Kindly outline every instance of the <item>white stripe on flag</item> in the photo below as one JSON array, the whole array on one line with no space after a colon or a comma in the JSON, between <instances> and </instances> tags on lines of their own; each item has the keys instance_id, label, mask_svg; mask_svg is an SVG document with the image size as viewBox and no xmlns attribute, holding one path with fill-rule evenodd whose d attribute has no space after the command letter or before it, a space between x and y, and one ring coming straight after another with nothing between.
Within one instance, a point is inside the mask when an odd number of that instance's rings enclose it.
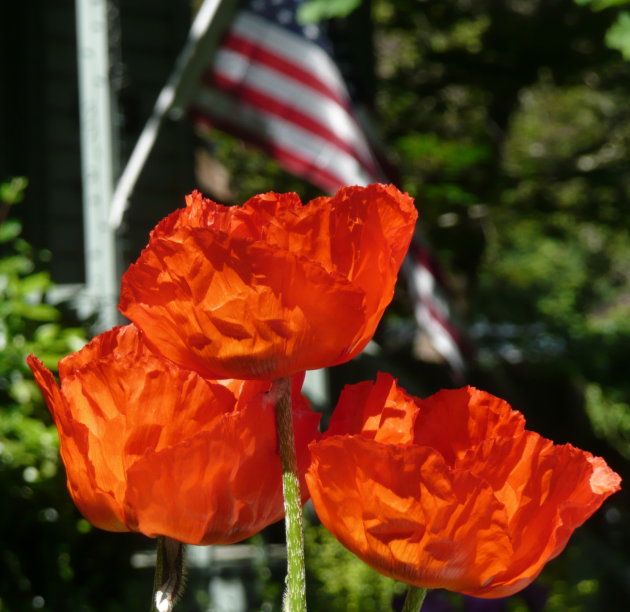
<instances>
[{"instance_id":1,"label":"white stripe on flag","mask_svg":"<svg viewBox=\"0 0 630 612\"><path fill-rule=\"evenodd\" d=\"M316 76L341 99L349 103L349 96L344 83L339 77L339 70L328 54L318 45L307 39L272 23L247 11L243 11L237 17L232 25L231 30L240 36L267 48L272 52L298 66L303 70Z\"/></svg>"},{"instance_id":2,"label":"white stripe on flag","mask_svg":"<svg viewBox=\"0 0 630 612\"><path fill-rule=\"evenodd\" d=\"M237 84L244 84L280 102L291 105L334 133L356 150L361 157L374 163L363 134L359 129L354 119L344 108L328 97L289 77L238 53L227 49L221 49L217 54L213 68L218 75L224 77Z\"/></svg>"},{"instance_id":3,"label":"white stripe on flag","mask_svg":"<svg viewBox=\"0 0 630 612\"><path fill-rule=\"evenodd\" d=\"M416 262L412 267L411 272L418 296L423 300L427 297L431 297L434 307L437 311L445 320L449 320L450 308L447 301L440 295L441 291L437 284L435 277L428 268L421 264Z\"/></svg>"},{"instance_id":4,"label":"white stripe on flag","mask_svg":"<svg viewBox=\"0 0 630 612\"><path fill-rule=\"evenodd\" d=\"M338 178L339 185L369 184L371 178L354 156L350 155L333 144L296 125L277 116L235 101L232 97L221 92L204 88L197 97L196 106L213 117L246 126L251 130L257 130L260 138L268 141L299 157L305 162L323 170Z\"/></svg>"},{"instance_id":5,"label":"white stripe on flag","mask_svg":"<svg viewBox=\"0 0 630 612\"><path fill-rule=\"evenodd\" d=\"M450 307L447 301L442 297L440 288L435 277L427 267L408 254L403 264L403 272L406 276L413 302L415 317L419 327L427 333L434 347L447 361L454 371L461 373L465 370L465 363L457 340L454 336L451 327Z\"/></svg>"},{"instance_id":6,"label":"white stripe on flag","mask_svg":"<svg viewBox=\"0 0 630 612\"><path fill-rule=\"evenodd\" d=\"M434 317L429 307L418 298L415 303L415 316L419 327L427 333L434 347L446 360L454 370L461 373L465 370L465 364L458 346L454 339L440 321Z\"/></svg>"}]
</instances>

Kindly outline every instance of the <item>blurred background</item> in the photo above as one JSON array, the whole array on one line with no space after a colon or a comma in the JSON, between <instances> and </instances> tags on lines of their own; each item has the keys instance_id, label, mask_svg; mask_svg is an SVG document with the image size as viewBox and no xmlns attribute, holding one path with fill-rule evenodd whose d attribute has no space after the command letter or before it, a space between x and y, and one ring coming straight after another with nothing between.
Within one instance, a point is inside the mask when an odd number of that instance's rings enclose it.
<instances>
[{"instance_id":1,"label":"blurred background","mask_svg":"<svg viewBox=\"0 0 630 612\"><path fill-rule=\"evenodd\" d=\"M80 517L66 492L55 429L23 360L32 351L54 369L57 360L115 321L115 287L124 268L137 257L156 221L183 204L183 196L196 188L217 201L231 205L263 191L297 191L304 201L335 190L337 185L381 180L395 183L415 198L420 214L418 232L400 277L397 293L371 345L357 360L310 379L309 392L316 407L329 414L343 385L374 377L378 370L390 371L409 392L426 397L441 388L472 384L500 396L525 415L529 427L559 443L568 442L601 456L626 479L630 454L630 2L623 0L270 0L207 2L114 0L6 3L0 28L0 482L0 611L117 611L148 607L152 581L152 542L140 535L100 533ZM611 498L524 593L504 600L486 601L433 592L425 605L427 612L458 610L575 612L630 610L630 538L628 496L624 490ZM284 570L281 523L240 546L190 549L188 586L180 610L234 612L278 610ZM400 586L377 575L330 538L306 506L310 610L387 611L401 609ZM113 218L110 203L120 175L133 178ZM132 173L127 164L142 133L152 141ZM173 96L155 103L167 83ZM276 43L288 32L296 47Z\"/></svg>"}]
</instances>

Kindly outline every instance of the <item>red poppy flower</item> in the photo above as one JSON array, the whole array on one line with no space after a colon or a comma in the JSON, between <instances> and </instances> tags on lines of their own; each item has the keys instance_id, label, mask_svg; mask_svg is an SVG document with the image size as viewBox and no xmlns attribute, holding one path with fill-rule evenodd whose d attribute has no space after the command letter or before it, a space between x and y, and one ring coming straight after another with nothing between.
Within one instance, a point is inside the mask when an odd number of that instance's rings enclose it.
<instances>
[{"instance_id":1,"label":"red poppy flower","mask_svg":"<svg viewBox=\"0 0 630 612\"><path fill-rule=\"evenodd\" d=\"M367 187L344 187L334 197L320 197L303 206L296 194L269 193L256 196L239 207L222 207L195 192L186 198L187 207L171 214L154 228L148 246L123 277L119 309L143 330L151 347L179 365L213 378L279 378L303 370L320 368L348 361L359 353L371 339L384 310L392 298L397 275L411 238L417 215L412 199L392 186L374 184Z\"/></svg>"},{"instance_id":2,"label":"red poppy flower","mask_svg":"<svg viewBox=\"0 0 630 612\"><path fill-rule=\"evenodd\" d=\"M620 478L601 459L567 444L559 446L524 428L524 417L499 398L473 388L442 391L424 401L405 394L390 376L380 375L375 383L362 383L345 389L324 438L310 444L312 460L306 479L319 519L344 545L378 571L406 583L425 588L443 588L479 597L493 598L511 595L531 583L549 560L561 553L571 535L609 496L620 488Z\"/></svg>"},{"instance_id":3,"label":"red poppy flower","mask_svg":"<svg viewBox=\"0 0 630 612\"><path fill-rule=\"evenodd\" d=\"M111 531L138 531L150 536L163 535L188 544L227 544L249 537L284 516L281 483L281 469L277 448L274 407L265 397L271 383L263 381L207 380L151 353L142 342L141 333L131 324L100 335L80 351L59 361L60 387L38 359L29 355L28 362L44 395L59 431L61 455L66 468L69 491L79 509L94 526ZM308 460L306 444L317 436L318 414L310 410L300 394L301 376L293 377L293 415L299 462L302 476Z\"/></svg>"}]
</instances>

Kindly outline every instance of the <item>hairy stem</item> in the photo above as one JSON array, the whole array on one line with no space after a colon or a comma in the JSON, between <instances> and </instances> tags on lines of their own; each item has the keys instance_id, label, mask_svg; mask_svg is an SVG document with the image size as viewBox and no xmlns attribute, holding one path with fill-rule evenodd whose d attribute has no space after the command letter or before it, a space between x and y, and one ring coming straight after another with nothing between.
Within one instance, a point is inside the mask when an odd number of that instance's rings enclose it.
<instances>
[{"instance_id":1,"label":"hairy stem","mask_svg":"<svg viewBox=\"0 0 630 612\"><path fill-rule=\"evenodd\" d=\"M421 608L428 590L420 587L415 587L410 585L408 588L407 594L402 612L419 612Z\"/></svg>"},{"instance_id":2,"label":"hairy stem","mask_svg":"<svg viewBox=\"0 0 630 612\"><path fill-rule=\"evenodd\" d=\"M182 590L184 583L183 544L175 540L161 536L157 540L157 554L151 612L171 612L179 595Z\"/></svg>"},{"instance_id":3,"label":"hairy stem","mask_svg":"<svg viewBox=\"0 0 630 612\"><path fill-rule=\"evenodd\" d=\"M283 602L283 612L306 612L306 595L302 509L295 442L292 418L291 399L291 381L289 377L275 380L269 393L275 404L279 451L282 468L282 476L285 512L285 524L287 547L287 568L286 589Z\"/></svg>"}]
</instances>

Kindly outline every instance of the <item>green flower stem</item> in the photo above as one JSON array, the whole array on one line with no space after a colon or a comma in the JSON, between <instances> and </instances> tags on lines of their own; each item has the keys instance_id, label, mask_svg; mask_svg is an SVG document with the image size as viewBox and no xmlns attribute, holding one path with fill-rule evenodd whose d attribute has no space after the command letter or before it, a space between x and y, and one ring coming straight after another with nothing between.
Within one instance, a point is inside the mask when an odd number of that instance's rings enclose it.
<instances>
[{"instance_id":1,"label":"green flower stem","mask_svg":"<svg viewBox=\"0 0 630 612\"><path fill-rule=\"evenodd\" d=\"M428 589L409 585L405 601L402 612L419 612L421 609L426 595L428 591Z\"/></svg>"},{"instance_id":2,"label":"green flower stem","mask_svg":"<svg viewBox=\"0 0 630 612\"><path fill-rule=\"evenodd\" d=\"M287 568L286 589L283 602L283 612L306 612L306 591L302 509L291 405L291 379L287 377L273 381L270 396L275 405L279 450L281 460L283 489L285 510L285 524L287 547Z\"/></svg>"},{"instance_id":3,"label":"green flower stem","mask_svg":"<svg viewBox=\"0 0 630 612\"><path fill-rule=\"evenodd\" d=\"M184 582L183 547L182 543L166 537L160 536L157 540L157 550L156 567L154 581L151 612L171 612L179 595L182 590Z\"/></svg>"}]
</instances>

